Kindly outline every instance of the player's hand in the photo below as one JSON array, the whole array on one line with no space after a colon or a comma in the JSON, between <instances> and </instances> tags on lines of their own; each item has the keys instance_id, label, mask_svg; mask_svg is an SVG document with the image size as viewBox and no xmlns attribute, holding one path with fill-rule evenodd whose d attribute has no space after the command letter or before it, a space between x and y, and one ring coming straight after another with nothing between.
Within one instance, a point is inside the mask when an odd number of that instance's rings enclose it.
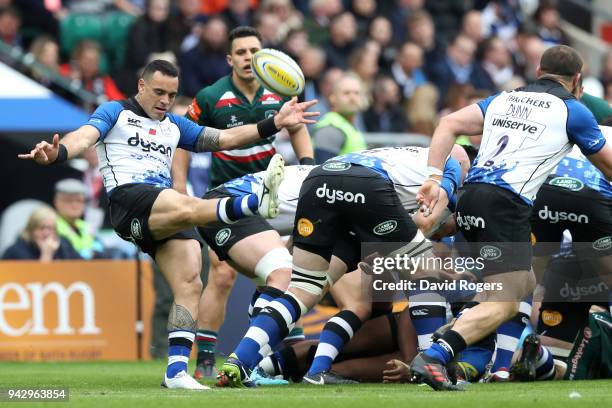
<instances>
[{"instance_id":1,"label":"player's hand","mask_svg":"<svg viewBox=\"0 0 612 408\"><path fill-rule=\"evenodd\" d=\"M37 163L43 165L47 165L53 163L57 158L58 153L59 149L59 134L54 134L52 145L45 141L39 143L32 149L30 153L24 154L19 154L17 158L28 160L33 160Z\"/></svg>"},{"instance_id":2,"label":"player's hand","mask_svg":"<svg viewBox=\"0 0 612 408\"><path fill-rule=\"evenodd\" d=\"M410 367L405 363L401 361L396 359L392 359L386 363L386 368L383 372L383 383L398 383L409 382L410 378Z\"/></svg>"},{"instance_id":3,"label":"player's hand","mask_svg":"<svg viewBox=\"0 0 612 408\"><path fill-rule=\"evenodd\" d=\"M297 97L293 97L290 101L286 102L281 108L279 112L275 117L275 124L278 129L283 128L291 128L301 124L315 124L317 120L309 119L308 118L321 115L319 112L309 112L306 110L314 105L319 101L315 100L299 103L298 104Z\"/></svg>"},{"instance_id":4,"label":"player's hand","mask_svg":"<svg viewBox=\"0 0 612 408\"><path fill-rule=\"evenodd\" d=\"M426 180L420 188L416 196L416 200L419 207L419 211L422 212L425 217L432 213L434 208L438 201L439 197L440 189L440 185L436 182L432 180Z\"/></svg>"}]
</instances>

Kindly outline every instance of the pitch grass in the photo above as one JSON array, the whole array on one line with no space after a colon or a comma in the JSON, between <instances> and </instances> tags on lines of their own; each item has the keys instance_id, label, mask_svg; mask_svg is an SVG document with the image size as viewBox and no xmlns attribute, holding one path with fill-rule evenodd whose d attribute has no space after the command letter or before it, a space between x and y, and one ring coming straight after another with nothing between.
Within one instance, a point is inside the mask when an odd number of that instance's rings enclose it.
<instances>
[{"instance_id":1,"label":"pitch grass","mask_svg":"<svg viewBox=\"0 0 612 408\"><path fill-rule=\"evenodd\" d=\"M612 407L612 380L570 382L566 381L552 382L497 384L472 384L466 392L447 393L435 392L425 386L368 384L323 387L298 385L271 388L241 389L214 388L210 391L194 392L161 389L159 385L162 378L165 363L160 361L130 363L103 362L91 363L0 363L0 388L13 387L68 387L70 391L70 402L50 406L106 407L149 408L165 407L248 408L319 408L334 407L345 408L445 407L503 407L513 408L520 407L557 408L589 406L593 408ZM0 406L38 406L49 407L48 403L0 403ZM580 394L580 398L570 398L569 394L574 391Z\"/></svg>"}]
</instances>

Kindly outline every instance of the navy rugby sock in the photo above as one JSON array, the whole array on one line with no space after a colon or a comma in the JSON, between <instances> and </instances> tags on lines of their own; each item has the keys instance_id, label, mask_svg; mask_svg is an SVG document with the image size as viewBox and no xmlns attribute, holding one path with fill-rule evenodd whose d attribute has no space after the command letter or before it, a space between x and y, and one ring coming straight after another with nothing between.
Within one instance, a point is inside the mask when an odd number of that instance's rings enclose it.
<instances>
[{"instance_id":1,"label":"navy rugby sock","mask_svg":"<svg viewBox=\"0 0 612 408\"><path fill-rule=\"evenodd\" d=\"M236 197L226 197L219 200L217 206L217 218L224 223L229 224L233 223L244 217L251 216L256 214L259 206L259 200L256 194L247 195Z\"/></svg>"}]
</instances>

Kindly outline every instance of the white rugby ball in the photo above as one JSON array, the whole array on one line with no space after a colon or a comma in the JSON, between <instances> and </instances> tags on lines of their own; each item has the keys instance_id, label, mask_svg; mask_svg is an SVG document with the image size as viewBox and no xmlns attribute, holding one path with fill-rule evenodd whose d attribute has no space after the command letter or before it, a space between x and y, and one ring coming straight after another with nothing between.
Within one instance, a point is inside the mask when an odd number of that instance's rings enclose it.
<instances>
[{"instance_id":1,"label":"white rugby ball","mask_svg":"<svg viewBox=\"0 0 612 408\"><path fill-rule=\"evenodd\" d=\"M252 70L255 76L262 86L283 96L295 96L300 94L304 91L305 81L304 75L298 64L290 57L286 54L277 50L266 48L259 51L254 54L251 61Z\"/></svg>"}]
</instances>

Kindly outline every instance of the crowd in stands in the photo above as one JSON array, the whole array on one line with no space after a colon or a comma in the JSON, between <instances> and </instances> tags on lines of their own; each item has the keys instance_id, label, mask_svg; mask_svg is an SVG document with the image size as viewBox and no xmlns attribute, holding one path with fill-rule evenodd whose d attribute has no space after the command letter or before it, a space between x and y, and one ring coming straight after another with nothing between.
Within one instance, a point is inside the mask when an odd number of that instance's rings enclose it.
<instances>
[{"instance_id":1,"label":"crowd in stands","mask_svg":"<svg viewBox=\"0 0 612 408\"><path fill-rule=\"evenodd\" d=\"M568 43L568 38L560 26L560 15L555 1L477 0L462 2L439 0L269 0L27 0L0 0L0 40L7 44L29 50L37 61L86 90L110 100L133 94L139 70L151 59L162 57L178 63L182 73L181 94L189 98L230 71L226 58L227 32L239 25L253 25L261 32L265 46L281 49L299 61L307 78L305 98L326 98L326 79L337 69L354 71L361 79L368 95L363 119L357 121L362 130L372 132L406 132L431 133L440 112L459 108L457 100L466 100L475 89L493 93L518 86L533 79L540 54L550 45ZM612 51L604 57L601 72L590 72L597 95L612 102ZM28 73L40 82L54 88L40 68ZM430 111L413 113L413 107ZM86 103L84 107L90 111L96 107ZM426 117L434 123L423 123Z\"/></svg>"},{"instance_id":2,"label":"crowd in stands","mask_svg":"<svg viewBox=\"0 0 612 408\"><path fill-rule=\"evenodd\" d=\"M440 116L464 107L469 103L502 90L512 89L533 80L540 56L549 45L568 43L568 37L561 27L558 7L554 0L474 0L470 1L422 0L57 0L0 0L0 42L29 52L38 64L26 72L30 77L90 112L102 101L120 99L135 93L138 73L151 59L164 58L177 63L181 70L181 92L184 106L201 89L231 72L226 58L228 32L238 25L252 25L261 32L264 47L281 49L297 60L307 77L303 99L319 98L319 104L313 108L323 114L329 110L328 98L336 81L344 71L351 71L360 78L366 96L356 127L365 132L410 132L431 135ZM62 250L64 239L37 238L37 231L53 218L65 219L57 205L58 216L48 208L34 213L12 254L30 252L32 257L68 257ZM588 92L612 102L612 50L603 57L601 72L586 72ZM98 95L97 103L79 100L51 80L54 74L64 77L71 85ZM86 174L87 185L102 187L94 174L94 163ZM76 247L78 255L85 258L105 255L81 251ZM81 227L72 223L67 238ZM1 56L0 62L10 63Z\"/></svg>"}]
</instances>

